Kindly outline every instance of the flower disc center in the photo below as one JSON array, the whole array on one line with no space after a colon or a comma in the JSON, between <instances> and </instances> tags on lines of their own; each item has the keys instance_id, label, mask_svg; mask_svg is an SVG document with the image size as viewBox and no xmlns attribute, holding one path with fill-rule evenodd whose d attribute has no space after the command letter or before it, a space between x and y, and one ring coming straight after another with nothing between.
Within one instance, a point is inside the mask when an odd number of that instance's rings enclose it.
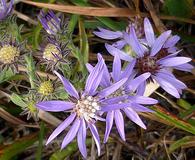
<instances>
[{"instance_id":1,"label":"flower disc center","mask_svg":"<svg viewBox=\"0 0 195 160\"><path fill-rule=\"evenodd\" d=\"M100 107L97 101L97 99L91 96L87 96L89 97L83 97L79 100L77 102L75 109L73 111L78 115L76 116L84 118L87 121L91 121L94 117L95 119L96 111L100 110Z\"/></svg>"},{"instance_id":2,"label":"flower disc center","mask_svg":"<svg viewBox=\"0 0 195 160\"><path fill-rule=\"evenodd\" d=\"M10 45L7 45L3 46L0 50L0 62L2 62L4 64L9 64L13 62L14 62L14 61L18 56L19 58L20 53L18 49L16 49L18 48Z\"/></svg>"},{"instance_id":3,"label":"flower disc center","mask_svg":"<svg viewBox=\"0 0 195 160\"><path fill-rule=\"evenodd\" d=\"M50 43L48 44L47 45L44 50L43 54L43 58L48 60L56 62L58 59L62 58L62 56L59 49L58 49L56 45Z\"/></svg>"},{"instance_id":4,"label":"flower disc center","mask_svg":"<svg viewBox=\"0 0 195 160\"><path fill-rule=\"evenodd\" d=\"M140 74L148 72L153 73L154 73L159 69L159 65L157 63L157 59L156 57L152 57L148 55L144 55L143 57L138 58L136 65L137 69L138 69Z\"/></svg>"},{"instance_id":5,"label":"flower disc center","mask_svg":"<svg viewBox=\"0 0 195 160\"><path fill-rule=\"evenodd\" d=\"M38 91L39 93L45 96L47 96L53 93L54 92L54 88L52 82L50 81L46 81L41 83L39 88Z\"/></svg>"}]
</instances>

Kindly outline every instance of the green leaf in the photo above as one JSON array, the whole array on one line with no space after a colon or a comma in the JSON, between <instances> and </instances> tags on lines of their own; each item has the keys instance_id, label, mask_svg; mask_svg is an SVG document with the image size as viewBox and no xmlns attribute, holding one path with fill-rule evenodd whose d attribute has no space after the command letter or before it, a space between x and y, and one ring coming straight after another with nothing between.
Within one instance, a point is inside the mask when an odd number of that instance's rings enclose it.
<instances>
[{"instance_id":1,"label":"green leaf","mask_svg":"<svg viewBox=\"0 0 195 160\"><path fill-rule=\"evenodd\" d=\"M174 115L162 108L158 106L159 107L153 107L151 108L155 111L154 115L155 113L157 117L161 118L174 126L181 129L191 133L194 134L195 134L195 127L193 126L189 123L185 121L180 119L175 115Z\"/></svg>"},{"instance_id":2,"label":"green leaf","mask_svg":"<svg viewBox=\"0 0 195 160\"><path fill-rule=\"evenodd\" d=\"M78 22L79 15L72 15L68 24L68 29L69 37L72 38L72 33L73 33L76 26Z\"/></svg>"},{"instance_id":3,"label":"green leaf","mask_svg":"<svg viewBox=\"0 0 195 160\"><path fill-rule=\"evenodd\" d=\"M52 154L49 160L63 160L68 156L69 156L77 151L78 147L77 148L77 143L75 142L73 142L69 144L66 148L62 150L58 150L58 151Z\"/></svg>"},{"instance_id":4,"label":"green leaf","mask_svg":"<svg viewBox=\"0 0 195 160\"><path fill-rule=\"evenodd\" d=\"M13 76L15 75L11 69L10 67L7 71L6 67L2 72L1 70L0 79L0 83L2 83L8 80Z\"/></svg>"},{"instance_id":5,"label":"green leaf","mask_svg":"<svg viewBox=\"0 0 195 160\"><path fill-rule=\"evenodd\" d=\"M182 99L178 99L180 100L177 100L177 104L183 108L187 110L191 108L192 107L191 104L190 104L186 101Z\"/></svg>"},{"instance_id":6,"label":"green leaf","mask_svg":"<svg viewBox=\"0 0 195 160\"><path fill-rule=\"evenodd\" d=\"M41 35L40 33L42 29L42 25L39 23L35 28L33 31L32 36L32 41L33 43L32 44L34 49L35 49L39 48L40 44L39 46L41 38L40 34Z\"/></svg>"},{"instance_id":7,"label":"green leaf","mask_svg":"<svg viewBox=\"0 0 195 160\"><path fill-rule=\"evenodd\" d=\"M45 133L45 126L43 122L41 122L40 130L39 135L39 144L37 148L36 159L37 160L41 160L41 159L42 155L41 157L42 153L43 145L43 141Z\"/></svg>"},{"instance_id":8,"label":"green leaf","mask_svg":"<svg viewBox=\"0 0 195 160\"><path fill-rule=\"evenodd\" d=\"M103 17L96 17L100 22L109 28L115 31L122 30L124 30L127 25L124 21L117 22L110 19L111 18Z\"/></svg>"},{"instance_id":9,"label":"green leaf","mask_svg":"<svg viewBox=\"0 0 195 160\"><path fill-rule=\"evenodd\" d=\"M35 84L34 83L36 79L35 70L36 72L35 64L33 60L33 58L31 54L27 56L25 56L26 63L27 62L26 66L27 68L27 72L29 77L30 85L31 83L31 88L35 88Z\"/></svg>"},{"instance_id":10,"label":"green leaf","mask_svg":"<svg viewBox=\"0 0 195 160\"><path fill-rule=\"evenodd\" d=\"M192 141L195 142L195 136L188 136L184 137L182 139L178 140L169 146L171 147L168 148L168 152L171 153L177 149L187 144L187 143L191 143Z\"/></svg>"},{"instance_id":11,"label":"green leaf","mask_svg":"<svg viewBox=\"0 0 195 160\"><path fill-rule=\"evenodd\" d=\"M22 97L14 93L13 92L10 98L13 103L21 107L25 108L27 105L22 99Z\"/></svg>"},{"instance_id":12,"label":"green leaf","mask_svg":"<svg viewBox=\"0 0 195 160\"><path fill-rule=\"evenodd\" d=\"M12 144L5 148L1 150L1 154L2 153L0 157L1 160L13 160L14 156L15 156L22 152L27 148L34 144L37 140L37 136L29 136L31 137L26 137L21 139L21 140L16 141Z\"/></svg>"},{"instance_id":13,"label":"green leaf","mask_svg":"<svg viewBox=\"0 0 195 160\"><path fill-rule=\"evenodd\" d=\"M165 6L165 10L167 10L170 15L174 16L188 18L186 17L191 17L193 13L193 0L166 0L165 3L164 8Z\"/></svg>"},{"instance_id":14,"label":"green leaf","mask_svg":"<svg viewBox=\"0 0 195 160\"><path fill-rule=\"evenodd\" d=\"M71 143L65 148L66 149L56 151L56 152L52 154L49 160L62 160L66 159L66 157L70 156L78 150L78 147L76 141L75 141ZM91 143L91 139L87 139L86 141L86 145L89 146Z\"/></svg>"},{"instance_id":15,"label":"green leaf","mask_svg":"<svg viewBox=\"0 0 195 160\"><path fill-rule=\"evenodd\" d=\"M83 64L86 64L88 62L89 52L89 47L87 34L86 34L83 22L83 21L80 17L79 22L79 30L80 44L80 48L83 59Z\"/></svg>"}]
</instances>

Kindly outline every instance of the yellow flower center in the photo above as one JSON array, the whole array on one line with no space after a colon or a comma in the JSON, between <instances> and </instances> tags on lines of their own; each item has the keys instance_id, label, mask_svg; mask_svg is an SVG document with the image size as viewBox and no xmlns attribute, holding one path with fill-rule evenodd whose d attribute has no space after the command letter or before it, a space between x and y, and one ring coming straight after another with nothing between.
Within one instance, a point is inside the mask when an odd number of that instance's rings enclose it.
<instances>
[{"instance_id":1,"label":"yellow flower center","mask_svg":"<svg viewBox=\"0 0 195 160\"><path fill-rule=\"evenodd\" d=\"M43 94L41 95L47 96L54 92L54 88L52 82L50 81L44 81L46 82L42 82L40 85L39 90L38 88L38 93Z\"/></svg>"},{"instance_id":2,"label":"yellow flower center","mask_svg":"<svg viewBox=\"0 0 195 160\"><path fill-rule=\"evenodd\" d=\"M33 113L37 112L37 109L35 105L36 103L33 101L31 102L27 105L27 107L31 113Z\"/></svg>"},{"instance_id":3,"label":"yellow flower center","mask_svg":"<svg viewBox=\"0 0 195 160\"><path fill-rule=\"evenodd\" d=\"M19 57L20 53L17 47L15 47L10 45L7 45L3 46L0 50L0 62L4 64L9 64L13 62L14 62L15 58Z\"/></svg>"},{"instance_id":4,"label":"yellow flower center","mask_svg":"<svg viewBox=\"0 0 195 160\"><path fill-rule=\"evenodd\" d=\"M50 43L48 44L47 45L44 50L43 54L43 58L49 60L51 60L55 62L58 60L57 57L61 58L62 56L59 50L56 45Z\"/></svg>"}]
</instances>

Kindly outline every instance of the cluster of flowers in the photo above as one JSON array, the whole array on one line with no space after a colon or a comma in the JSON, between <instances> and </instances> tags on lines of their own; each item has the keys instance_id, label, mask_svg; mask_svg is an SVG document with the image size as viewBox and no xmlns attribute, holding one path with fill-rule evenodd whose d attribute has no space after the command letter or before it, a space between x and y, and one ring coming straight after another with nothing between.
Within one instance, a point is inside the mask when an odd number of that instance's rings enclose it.
<instances>
[{"instance_id":1,"label":"cluster of flowers","mask_svg":"<svg viewBox=\"0 0 195 160\"><path fill-rule=\"evenodd\" d=\"M114 43L105 45L107 50L114 58L111 73L108 68L101 54L97 54L98 61L96 65L86 64L89 74L86 80L85 87L83 91L78 90L64 77L52 67L53 71L61 81L65 90L69 95L68 101L60 100L53 100L41 101L36 104L37 108L43 110L53 112L62 112L66 111L69 115L54 131L50 136L46 144L50 143L54 139L64 130L71 125L70 129L67 133L60 148L64 148L77 136L78 148L85 159L87 156L87 148L85 143L87 136L87 128L90 130L97 147L98 155L100 155L101 146L100 139L96 125L97 121L105 122L106 126L105 130L104 143L107 142L114 122L121 138L125 141L125 131L123 113L132 121L141 127L146 129L145 125L139 117L138 112L154 112L143 105L152 105L159 102L155 99L143 96L147 83L154 82L158 83L165 91L177 98L179 98L182 91L187 86L180 81L172 74L171 70L176 69L184 71L191 71L193 66L187 63L192 60L186 57L178 56L181 50L177 50L176 43L181 39L177 36L172 36L170 30L163 33L156 38L151 24L149 20L145 17L143 25L137 25L136 22L128 26L126 31L112 31L101 28L93 34L102 38L110 40L118 40ZM39 19L44 28L50 36L49 43L44 49L42 58L51 62L55 66L58 61L62 61L64 53L66 53L66 44L62 44L58 45L57 41L60 34L64 34L63 24L61 18L56 16L51 10L47 13L43 12L39 15ZM8 51L14 54L12 57L18 57L18 53L17 49L13 47L9 48L9 45L4 45L0 50L0 62L6 56ZM11 12L12 0L9 7L2 0L3 11L0 12L0 18L3 19ZM129 55L125 48L129 47L131 51ZM124 67L122 67L122 60L126 62ZM48 88L49 84L45 84Z\"/></svg>"},{"instance_id":2,"label":"cluster of flowers","mask_svg":"<svg viewBox=\"0 0 195 160\"><path fill-rule=\"evenodd\" d=\"M186 85L180 81L172 74L171 70L176 69L184 71L190 71L194 67L187 63L192 59L185 57L177 56L181 50L178 50L175 45L181 39L177 36L172 36L170 30L163 33L158 37L155 36L152 26L149 20L145 17L144 22L144 27L140 28L136 27L136 23L129 25L126 32L117 31L115 32L101 28L93 34L105 39L121 39L112 45L106 44L105 46L107 50L114 58L112 68L112 72L109 71L101 54L98 54L98 62L94 67L90 64L85 64L90 74L87 78L84 91L77 91L75 87L64 77L60 75L57 71L53 71L59 78L63 84L66 92L69 94L69 101L57 101L59 100L44 101L37 103L37 107L42 110L56 112L63 111L67 111L71 114L65 121L58 126L48 139L47 144L49 143L71 124L71 128L67 133L62 143L61 148L65 148L77 135L78 146L83 157L87 158L87 151L85 142L87 133L87 128L89 128L97 146L98 155L100 155L100 140L95 123L98 121L106 122L104 143L106 143L112 128L114 120L119 134L122 139L125 140L124 121L123 114L126 114L127 117L142 128L146 129L145 125L139 117L138 112L154 112L142 105L150 105L158 103L158 100L143 96L147 82L156 82L167 92L177 98L179 98L183 88L186 88ZM41 21L46 30L50 33L57 30L56 24L58 24L58 20L54 17L48 20L42 18ZM131 54L125 53L125 47L128 46L132 49ZM122 67L121 60L127 61L126 67Z\"/></svg>"}]
</instances>

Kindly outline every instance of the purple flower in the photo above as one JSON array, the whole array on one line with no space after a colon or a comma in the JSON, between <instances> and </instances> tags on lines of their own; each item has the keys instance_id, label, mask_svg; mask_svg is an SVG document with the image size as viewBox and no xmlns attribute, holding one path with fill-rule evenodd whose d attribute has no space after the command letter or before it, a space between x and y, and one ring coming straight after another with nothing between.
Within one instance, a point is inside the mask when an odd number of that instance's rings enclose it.
<instances>
[{"instance_id":1,"label":"purple flower","mask_svg":"<svg viewBox=\"0 0 195 160\"><path fill-rule=\"evenodd\" d=\"M4 20L11 12L13 7L14 0L10 0L9 4L7 4L6 0L1 0L0 3L0 20Z\"/></svg>"},{"instance_id":2,"label":"purple flower","mask_svg":"<svg viewBox=\"0 0 195 160\"><path fill-rule=\"evenodd\" d=\"M65 148L77 135L77 140L79 149L85 159L87 156L86 143L85 145L87 128L89 128L95 141L98 151L98 155L100 155L100 140L97 129L95 125L96 120L105 120L99 116L99 112L102 106L102 100L105 96L109 96L111 94L121 86L128 79L123 79L109 87L102 90L96 91L102 78L103 72L103 59L101 59L94 68L88 77L86 81L85 90L79 93L77 91L71 83L65 78L55 71L55 73L59 78L63 84L66 91L70 96L69 101L59 101L61 100L45 101L39 102L37 105L38 108L43 110L56 112L63 111L70 111L71 113L69 117L57 127L48 139L47 144L49 143L56 137L72 123L72 125L70 129L66 135L62 143L61 148Z\"/></svg>"},{"instance_id":3,"label":"purple flower","mask_svg":"<svg viewBox=\"0 0 195 160\"><path fill-rule=\"evenodd\" d=\"M53 13L54 12L50 10L47 12L45 12L41 10L40 13L39 17L38 15L39 20L43 26L46 31L50 34L54 35L61 30L61 22L60 18L59 18Z\"/></svg>"},{"instance_id":4,"label":"purple flower","mask_svg":"<svg viewBox=\"0 0 195 160\"><path fill-rule=\"evenodd\" d=\"M126 27L126 31L113 31L101 28L102 27L98 27L99 31L94 31L93 33L97 36L104 39L109 40L113 40L118 39L114 44L113 42L113 46L119 49L122 49L127 43L125 39L124 40L124 35L129 33L131 25L132 26L136 29L136 34L137 34L139 38L143 38L143 26L142 19L141 19L137 17L136 17L133 22L131 21L130 21L128 26Z\"/></svg>"},{"instance_id":5,"label":"purple flower","mask_svg":"<svg viewBox=\"0 0 195 160\"><path fill-rule=\"evenodd\" d=\"M180 38L177 36L171 36L171 32L170 30L163 33L157 38L155 37L153 29L148 19L146 17L144 20L144 28L146 39L146 41L142 43L137 38L135 31L133 27L130 28L130 34L125 34L125 38L127 42L132 48L135 53L135 58L128 55L122 51L110 45L106 45L108 52L113 55L118 54L121 59L128 61L132 61L132 57L136 60L135 67L136 73L139 75L149 72L151 75L148 80L156 81L162 88L170 94L179 99L181 92L182 94L182 89L186 88L185 84L177 79L170 71L172 69L176 69L184 71L190 71L194 67L186 62L191 61L191 58L177 56L181 50L175 51L176 48L175 45Z\"/></svg>"},{"instance_id":6,"label":"purple flower","mask_svg":"<svg viewBox=\"0 0 195 160\"><path fill-rule=\"evenodd\" d=\"M108 96L101 102L105 104L101 107L102 112L107 112L106 121L106 130L104 140L104 142L107 142L113 123L114 119L115 121L116 126L121 138L125 141L124 122L124 121L122 113L124 112L127 116L128 118L141 127L145 129L146 129L146 127L140 118L137 112L151 112L153 111L143 106L142 104L156 104L158 101L154 99L142 96L143 92L142 88L138 89L138 88L150 75L150 73L145 73L135 78L134 79L135 75L133 72L133 68L135 64L135 60L134 60L130 63L128 65L123 71L121 68L121 61L117 53L114 57L112 72L110 74L107 67L105 63L103 64L104 66L103 76L100 85L103 88L108 88L119 81L120 81L125 78L129 79L119 88L114 92ZM94 67L87 63L87 67L90 72L92 72ZM99 60L103 59L99 56Z\"/></svg>"}]
</instances>

